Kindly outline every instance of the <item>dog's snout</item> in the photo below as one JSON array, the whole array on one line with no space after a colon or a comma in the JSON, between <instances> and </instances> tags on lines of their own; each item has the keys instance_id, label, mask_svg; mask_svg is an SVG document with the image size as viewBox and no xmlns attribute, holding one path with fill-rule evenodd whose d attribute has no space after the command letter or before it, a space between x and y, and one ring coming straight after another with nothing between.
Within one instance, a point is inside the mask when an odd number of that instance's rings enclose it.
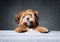
<instances>
[{"instance_id":1,"label":"dog's snout","mask_svg":"<svg viewBox=\"0 0 60 42\"><path fill-rule=\"evenodd\" d=\"M29 18L26 19L29 20Z\"/></svg>"},{"instance_id":2,"label":"dog's snout","mask_svg":"<svg viewBox=\"0 0 60 42\"><path fill-rule=\"evenodd\" d=\"M34 22L30 21L31 24Z\"/></svg>"}]
</instances>

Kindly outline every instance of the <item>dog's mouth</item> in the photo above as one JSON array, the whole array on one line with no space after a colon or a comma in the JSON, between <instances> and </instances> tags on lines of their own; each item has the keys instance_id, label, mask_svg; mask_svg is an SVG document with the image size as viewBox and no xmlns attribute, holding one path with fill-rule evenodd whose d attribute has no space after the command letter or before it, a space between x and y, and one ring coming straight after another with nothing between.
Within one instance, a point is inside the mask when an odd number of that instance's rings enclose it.
<instances>
[{"instance_id":1,"label":"dog's mouth","mask_svg":"<svg viewBox=\"0 0 60 42\"><path fill-rule=\"evenodd\" d=\"M26 27L31 28L35 27L33 26L33 22L26 22L24 23Z\"/></svg>"}]
</instances>

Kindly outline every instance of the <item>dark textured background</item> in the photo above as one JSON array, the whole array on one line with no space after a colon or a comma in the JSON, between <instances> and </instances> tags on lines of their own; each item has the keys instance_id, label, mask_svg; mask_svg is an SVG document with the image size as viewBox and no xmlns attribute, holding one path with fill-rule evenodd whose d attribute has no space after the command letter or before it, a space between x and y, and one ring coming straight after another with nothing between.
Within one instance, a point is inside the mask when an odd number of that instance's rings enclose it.
<instances>
[{"instance_id":1,"label":"dark textured background","mask_svg":"<svg viewBox=\"0 0 60 42\"><path fill-rule=\"evenodd\" d=\"M50 30L60 30L60 1L58 0L0 0L0 29L3 30L7 30L11 29L12 30L16 28L17 27L17 23L15 21L15 17L14 17L18 12L22 10L29 9L29 8L35 10L39 11L40 12L39 17L39 24L40 26L44 26L48 28Z\"/></svg>"}]
</instances>

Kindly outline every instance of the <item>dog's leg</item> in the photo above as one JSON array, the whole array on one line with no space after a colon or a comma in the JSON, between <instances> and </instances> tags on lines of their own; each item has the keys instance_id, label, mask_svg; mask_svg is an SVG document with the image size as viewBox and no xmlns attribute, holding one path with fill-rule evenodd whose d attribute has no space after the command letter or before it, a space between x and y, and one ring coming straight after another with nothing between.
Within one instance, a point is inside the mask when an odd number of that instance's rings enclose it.
<instances>
[{"instance_id":1,"label":"dog's leg","mask_svg":"<svg viewBox=\"0 0 60 42\"><path fill-rule=\"evenodd\" d=\"M27 29L25 28L18 27L14 30L17 32L18 32L22 33L27 31Z\"/></svg>"},{"instance_id":2,"label":"dog's leg","mask_svg":"<svg viewBox=\"0 0 60 42\"><path fill-rule=\"evenodd\" d=\"M48 33L50 31L45 27L38 27L34 29L36 30L36 31L44 33Z\"/></svg>"}]
</instances>

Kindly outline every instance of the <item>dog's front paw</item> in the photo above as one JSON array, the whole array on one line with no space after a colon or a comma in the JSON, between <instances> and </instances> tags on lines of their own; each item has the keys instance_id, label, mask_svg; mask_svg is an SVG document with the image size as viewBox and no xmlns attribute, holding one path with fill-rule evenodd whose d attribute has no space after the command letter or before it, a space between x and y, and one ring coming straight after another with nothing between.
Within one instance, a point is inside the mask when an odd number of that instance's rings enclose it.
<instances>
[{"instance_id":1,"label":"dog's front paw","mask_svg":"<svg viewBox=\"0 0 60 42\"><path fill-rule=\"evenodd\" d=\"M15 30L16 32L20 32L22 30L20 28L16 28Z\"/></svg>"},{"instance_id":2,"label":"dog's front paw","mask_svg":"<svg viewBox=\"0 0 60 42\"><path fill-rule=\"evenodd\" d=\"M27 31L28 30L24 29L18 27L18 28L15 29L16 32L18 32L22 33Z\"/></svg>"},{"instance_id":3,"label":"dog's front paw","mask_svg":"<svg viewBox=\"0 0 60 42\"><path fill-rule=\"evenodd\" d=\"M43 33L48 33L49 31L47 28L43 27L40 27L36 28L37 31Z\"/></svg>"}]
</instances>

